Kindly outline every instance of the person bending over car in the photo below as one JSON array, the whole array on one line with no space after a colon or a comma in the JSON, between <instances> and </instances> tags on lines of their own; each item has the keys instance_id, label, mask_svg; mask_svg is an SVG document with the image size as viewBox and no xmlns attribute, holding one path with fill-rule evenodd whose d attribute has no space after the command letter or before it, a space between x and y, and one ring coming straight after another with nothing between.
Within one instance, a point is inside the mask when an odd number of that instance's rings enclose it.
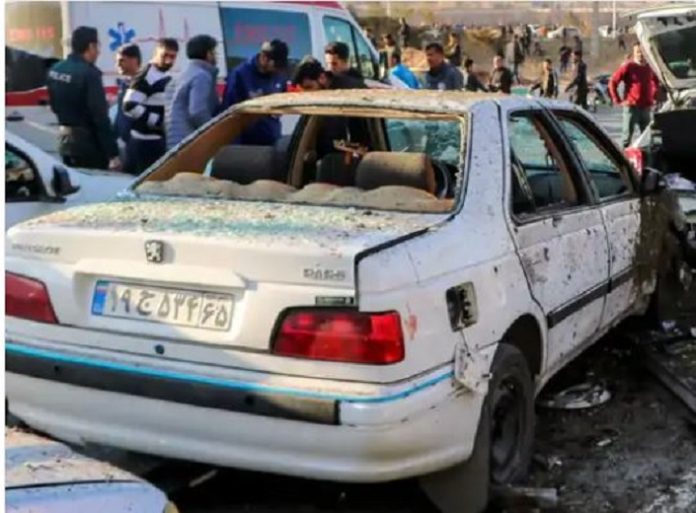
<instances>
[{"instance_id":1,"label":"person bending over car","mask_svg":"<svg viewBox=\"0 0 696 513\"><path fill-rule=\"evenodd\" d=\"M346 74L338 75L324 69L320 62L309 56L299 64L292 80L293 84L305 91L351 89L366 89L364 82ZM319 134L317 142L317 154L320 158L336 151L334 142L338 140L349 140L348 133L353 141L362 141L367 140L363 120L336 116L328 116L324 121L323 127Z\"/></svg>"},{"instance_id":2,"label":"person bending over car","mask_svg":"<svg viewBox=\"0 0 696 513\"><path fill-rule=\"evenodd\" d=\"M222 106L223 109L250 99L286 91L286 77L284 73L287 67L289 50L286 43L277 39L263 43L258 54L238 66L230 72L227 78ZM245 145L273 145L281 136L282 131L280 119L276 116L265 116L243 131L235 143Z\"/></svg>"}]
</instances>

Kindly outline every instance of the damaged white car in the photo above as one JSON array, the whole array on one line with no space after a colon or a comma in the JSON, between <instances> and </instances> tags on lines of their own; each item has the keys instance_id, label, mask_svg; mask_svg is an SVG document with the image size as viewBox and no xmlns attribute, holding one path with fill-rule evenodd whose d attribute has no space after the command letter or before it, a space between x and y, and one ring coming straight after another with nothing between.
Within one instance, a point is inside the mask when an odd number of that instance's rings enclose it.
<instances>
[{"instance_id":1,"label":"damaged white car","mask_svg":"<svg viewBox=\"0 0 696 513\"><path fill-rule=\"evenodd\" d=\"M640 172L647 167L656 169L666 175L666 185L676 196L680 209L679 228L682 234L684 250L672 264L671 276L663 281L667 288L658 295L664 296L666 305L670 310L676 304L682 304L676 317L685 317L688 325L696 324L696 243L696 131L690 128L696 124L696 5L665 6L649 9L636 13L636 32L647 60L668 93L668 99L654 115L653 122L633 145L625 150L629 159Z\"/></svg>"},{"instance_id":2,"label":"damaged white car","mask_svg":"<svg viewBox=\"0 0 696 513\"><path fill-rule=\"evenodd\" d=\"M343 91L275 95L246 102L221 115L161 159L116 201L64 211L19 225L8 232L6 265L6 357L9 410L31 426L68 441L102 443L165 456L290 475L353 482L375 482L425 475L476 460L471 482L489 481L501 482L515 481L525 475L532 453L535 394L553 374L622 319L645 310L656 285L643 216L655 182L649 173L642 187L622 152L588 116L571 105L495 95L414 91ZM230 146L240 132L264 115L302 116L291 142L274 148Z\"/></svg>"}]
</instances>

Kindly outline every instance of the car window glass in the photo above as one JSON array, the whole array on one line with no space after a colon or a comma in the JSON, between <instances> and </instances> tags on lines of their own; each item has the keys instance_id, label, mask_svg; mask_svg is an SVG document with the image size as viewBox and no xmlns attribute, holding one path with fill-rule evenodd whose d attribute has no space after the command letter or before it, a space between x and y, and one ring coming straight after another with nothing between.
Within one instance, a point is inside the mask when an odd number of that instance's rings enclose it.
<instances>
[{"instance_id":1,"label":"car window glass","mask_svg":"<svg viewBox=\"0 0 696 513\"><path fill-rule=\"evenodd\" d=\"M376 79L376 68L372 53L363 35L357 31L355 27L353 27L354 36L357 46L357 53L359 64L359 69L361 72L363 77L367 79Z\"/></svg>"},{"instance_id":2,"label":"car window glass","mask_svg":"<svg viewBox=\"0 0 696 513\"><path fill-rule=\"evenodd\" d=\"M387 119L385 122L387 139L391 151L396 152L425 153L435 159L457 167L460 158L461 138L461 127L456 123L449 121L432 121L397 119Z\"/></svg>"},{"instance_id":3,"label":"car window glass","mask_svg":"<svg viewBox=\"0 0 696 513\"><path fill-rule=\"evenodd\" d=\"M347 21L337 18L326 16L323 19L323 24L325 33L326 41L330 43L333 42L342 42L348 45L350 53L349 62L351 67L358 68L358 63L356 57L356 52L353 37L352 27Z\"/></svg>"},{"instance_id":4,"label":"car window glass","mask_svg":"<svg viewBox=\"0 0 696 513\"><path fill-rule=\"evenodd\" d=\"M509 133L511 152L511 167L513 174L513 205L523 210L514 211L515 214L530 213L536 210L551 208L557 209L576 205L579 203L577 190L570 170L553 141L551 135L539 116L523 114L514 114L509 121Z\"/></svg>"},{"instance_id":5,"label":"car window glass","mask_svg":"<svg viewBox=\"0 0 696 513\"><path fill-rule=\"evenodd\" d=\"M11 148L6 145L5 150L6 174L6 185L5 189L6 201L27 201L36 199L40 194L40 184L32 166L29 161Z\"/></svg>"},{"instance_id":6,"label":"car window glass","mask_svg":"<svg viewBox=\"0 0 696 513\"><path fill-rule=\"evenodd\" d=\"M565 117L560 117L560 122L564 131L571 141L589 176L591 184L599 198L607 198L632 192L632 187L630 181L622 168L592 136L578 121Z\"/></svg>"},{"instance_id":7,"label":"car window glass","mask_svg":"<svg viewBox=\"0 0 696 513\"><path fill-rule=\"evenodd\" d=\"M220 9L227 69L231 70L240 64L258 53L263 42L275 39L280 39L287 43L289 51L289 77L292 73L295 65L306 55L310 55L312 50L309 18L307 14L298 12L280 11L269 9L253 9L224 7Z\"/></svg>"}]
</instances>

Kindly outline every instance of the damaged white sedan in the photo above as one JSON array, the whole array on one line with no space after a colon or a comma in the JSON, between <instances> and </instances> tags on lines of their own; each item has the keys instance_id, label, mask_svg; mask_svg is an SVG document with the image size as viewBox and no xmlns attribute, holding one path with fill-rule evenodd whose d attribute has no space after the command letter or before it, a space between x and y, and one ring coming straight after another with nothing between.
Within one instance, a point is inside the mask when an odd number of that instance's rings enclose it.
<instances>
[{"instance_id":1,"label":"damaged white sedan","mask_svg":"<svg viewBox=\"0 0 696 513\"><path fill-rule=\"evenodd\" d=\"M159 161L127 193L113 202L68 210L21 224L8 232L6 267L6 352L8 409L31 426L70 442L97 442L159 455L289 475L354 482L376 482L429 474L486 455L473 480L490 477L495 482L510 482L524 476L532 453L535 393L558 370L625 317L645 311L655 286L655 274L646 260L652 255L641 220L650 201L623 154L588 116L571 105L492 95L414 91L344 91L276 95L247 102L222 114ZM293 138L274 147L230 146L240 132L265 115L302 116Z\"/></svg>"}]
</instances>

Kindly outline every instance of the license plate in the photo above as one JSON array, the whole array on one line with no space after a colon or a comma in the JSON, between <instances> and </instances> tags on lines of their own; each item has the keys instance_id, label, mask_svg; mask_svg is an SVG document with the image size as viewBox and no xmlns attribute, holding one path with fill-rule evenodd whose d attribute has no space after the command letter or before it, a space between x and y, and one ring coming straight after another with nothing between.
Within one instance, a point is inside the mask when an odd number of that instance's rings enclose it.
<instances>
[{"instance_id":1,"label":"license plate","mask_svg":"<svg viewBox=\"0 0 696 513\"><path fill-rule=\"evenodd\" d=\"M92 314L96 316L121 318L200 328L209 330L226 331L230 328L234 307L234 298L230 295L142 286L123 283L99 280L95 287L92 304Z\"/></svg>"}]
</instances>

